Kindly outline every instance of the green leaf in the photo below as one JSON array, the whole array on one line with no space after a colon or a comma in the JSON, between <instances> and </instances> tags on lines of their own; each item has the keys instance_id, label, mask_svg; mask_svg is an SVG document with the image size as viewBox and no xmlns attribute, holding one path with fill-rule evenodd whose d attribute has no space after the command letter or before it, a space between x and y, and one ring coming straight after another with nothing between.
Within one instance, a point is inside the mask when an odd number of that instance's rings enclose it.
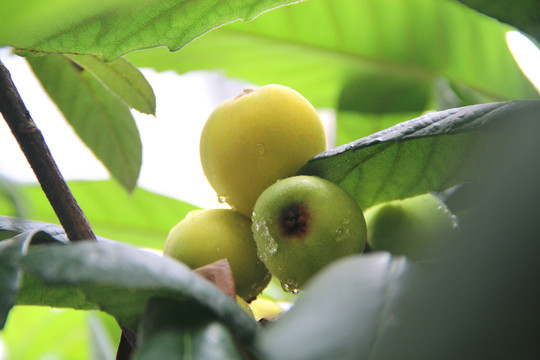
<instances>
[{"instance_id":1,"label":"green leaf","mask_svg":"<svg viewBox=\"0 0 540 360\"><path fill-rule=\"evenodd\" d=\"M108 90L88 71L82 68L67 57L62 55L48 55L37 57L29 57L28 61L36 75L45 89L60 109L67 120L73 127L78 135L88 146L116 179L129 191L133 190L138 178L142 161L142 146L138 130L128 107Z\"/></svg>"},{"instance_id":2,"label":"green leaf","mask_svg":"<svg viewBox=\"0 0 540 360\"><path fill-rule=\"evenodd\" d=\"M57 287L68 287L82 292L88 300L98 305L100 309L115 317L120 323L135 330L149 298L162 297L179 300L192 300L213 311L241 340L250 343L257 328L256 322L230 298L218 288L183 264L171 258L163 257L113 241L101 241L99 242L81 242L60 246L52 245L36 247L21 259L22 270L42 281L43 285L53 289Z\"/></svg>"},{"instance_id":3,"label":"green leaf","mask_svg":"<svg viewBox=\"0 0 540 360\"><path fill-rule=\"evenodd\" d=\"M192 42L177 53L168 53L166 49L149 49L131 53L127 56L136 66L153 67L159 71L174 70L183 73L192 70L213 69L225 72L227 76L246 79L256 84L278 83L289 86L300 92L317 107L335 107L343 86L348 79L382 73L399 78L405 76L423 81L443 77L460 81L493 101L520 99L538 99L538 93L518 67L507 46L505 35L511 28L455 2L435 0L363 0L309 0L293 6L286 6L264 14L249 23L232 23L215 30Z\"/></svg>"},{"instance_id":4,"label":"green leaf","mask_svg":"<svg viewBox=\"0 0 540 360\"><path fill-rule=\"evenodd\" d=\"M44 307L22 306L16 306L10 313L9 319L2 334L2 339L5 344L8 356L6 359L28 360L45 359L89 359L89 353L88 334L86 328L86 321L87 313L82 311L52 309ZM115 357L106 358L100 360L111 360Z\"/></svg>"},{"instance_id":5,"label":"green leaf","mask_svg":"<svg viewBox=\"0 0 540 360\"><path fill-rule=\"evenodd\" d=\"M540 40L540 9L536 0L521 0L518 7L511 2L504 0L459 0L466 5L506 23L510 24L534 36L538 40Z\"/></svg>"},{"instance_id":6,"label":"green leaf","mask_svg":"<svg viewBox=\"0 0 540 360\"><path fill-rule=\"evenodd\" d=\"M348 79L345 83L340 94L337 107L339 111L353 111L361 113L374 114L420 112L426 110L431 96L432 83L429 78L422 78L412 74L403 73L393 74L372 72Z\"/></svg>"},{"instance_id":7,"label":"green leaf","mask_svg":"<svg viewBox=\"0 0 540 360\"><path fill-rule=\"evenodd\" d=\"M481 178L488 166L498 160L493 157L489 146L504 138L503 131L494 131L498 125L512 123L518 125L529 119L537 119L540 109L540 101L517 101L476 105L433 113L408 121L353 142L322 153L313 158L300 170L298 174L319 176L340 185L356 199L362 208L367 208L378 203L403 198L434 191L442 191L459 184Z\"/></svg>"},{"instance_id":8,"label":"green leaf","mask_svg":"<svg viewBox=\"0 0 540 360\"><path fill-rule=\"evenodd\" d=\"M106 238L113 239L139 246L161 250L170 229L191 211L198 208L184 202L154 193L138 187L131 194L127 194L115 181L74 181L68 183L71 191L84 212L95 233ZM16 189L21 195L25 210L24 217L50 223L58 223L57 218L41 188L37 185L19 185ZM1 213L8 215L16 215L5 210ZM3 204L0 198L0 208L6 208Z\"/></svg>"},{"instance_id":9,"label":"green leaf","mask_svg":"<svg viewBox=\"0 0 540 360\"><path fill-rule=\"evenodd\" d=\"M409 286L418 276L426 276L421 269L410 263L403 257L393 257L387 253L352 256L335 262L312 279L291 310L257 337L256 345L266 359L369 359L373 347L377 345L378 338L400 318L395 308L405 297L409 296L411 290Z\"/></svg>"},{"instance_id":10,"label":"green leaf","mask_svg":"<svg viewBox=\"0 0 540 360\"><path fill-rule=\"evenodd\" d=\"M339 111L337 114L337 135L336 144L341 145L349 143L400 123L411 119L420 116L423 112L407 113L366 114L350 111Z\"/></svg>"},{"instance_id":11,"label":"green leaf","mask_svg":"<svg viewBox=\"0 0 540 360\"><path fill-rule=\"evenodd\" d=\"M57 0L44 3L38 0L22 0L15 3L9 1L0 3L0 45L9 45L27 53L43 52L56 53L103 54L106 60L112 60L132 50L164 45L173 50L177 50L193 39L216 27L239 19L250 20L262 12L278 6L299 1L273 0L231 0L226 2L202 0L191 1L183 0L168 1L156 0L115 0L109 1Z\"/></svg>"},{"instance_id":12,"label":"green leaf","mask_svg":"<svg viewBox=\"0 0 540 360\"><path fill-rule=\"evenodd\" d=\"M164 299L151 299L143 316L139 330L140 341L134 357L135 360L172 359L198 359L203 360L242 359L235 345L234 339L228 329L216 319L215 315L195 302L188 301L180 302Z\"/></svg>"},{"instance_id":13,"label":"green leaf","mask_svg":"<svg viewBox=\"0 0 540 360\"><path fill-rule=\"evenodd\" d=\"M27 222L21 219L5 217L0 217L0 258L0 329L4 327L9 312L15 303L15 298L20 286L22 277L18 262L30 245L30 242L38 243L58 241L58 237L49 235L48 233L39 228L37 223L31 222ZM51 232L56 233L54 226ZM64 240L60 236L60 241Z\"/></svg>"},{"instance_id":14,"label":"green leaf","mask_svg":"<svg viewBox=\"0 0 540 360\"><path fill-rule=\"evenodd\" d=\"M116 95L130 107L140 112L155 115L156 101L154 93L152 88L141 72L123 57L110 62L105 62L96 56L88 55L70 55L69 58L88 71L93 75L108 89Z\"/></svg>"}]
</instances>

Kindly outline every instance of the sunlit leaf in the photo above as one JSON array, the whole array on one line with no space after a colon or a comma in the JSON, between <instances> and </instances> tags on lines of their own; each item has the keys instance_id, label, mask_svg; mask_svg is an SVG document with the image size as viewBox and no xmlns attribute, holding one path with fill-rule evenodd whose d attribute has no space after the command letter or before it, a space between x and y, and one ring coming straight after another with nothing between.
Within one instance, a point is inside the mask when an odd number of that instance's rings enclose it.
<instances>
[{"instance_id":1,"label":"sunlit leaf","mask_svg":"<svg viewBox=\"0 0 540 360\"><path fill-rule=\"evenodd\" d=\"M12 311L5 329L2 333L2 338L5 343L8 356L7 359L27 360L44 359L88 359L89 351L86 315L83 311L53 309L46 307L16 306ZM105 360L111 360L115 358L101 358Z\"/></svg>"},{"instance_id":2,"label":"sunlit leaf","mask_svg":"<svg viewBox=\"0 0 540 360\"><path fill-rule=\"evenodd\" d=\"M29 57L28 61L41 83L79 136L118 181L130 192L135 187L139 174L142 161L142 145L137 127L127 105L110 92L91 73L75 63L68 56L58 55L49 55L37 57Z\"/></svg>"},{"instance_id":3,"label":"sunlit leaf","mask_svg":"<svg viewBox=\"0 0 540 360\"><path fill-rule=\"evenodd\" d=\"M112 60L131 50L163 45L175 51L195 38L216 27L239 19L250 20L260 13L274 7L298 1L276 0L230 0L226 2L214 0L198 0L194 1L182 0L169 1L157 0L113 0L88 2L84 0L57 0L44 2L37 0L23 0L15 2L9 1L0 3L0 45L8 45L20 49L21 53L34 53L38 52L55 53L103 54L107 60Z\"/></svg>"},{"instance_id":4,"label":"sunlit leaf","mask_svg":"<svg viewBox=\"0 0 540 360\"><path fill-rule=\"evenodd\" d=\"M340 0L309 0L293 6L286 6L264 14L249 23L232 23L215 30L192 42L177 53L168 53L166 49L150 49L131 53L127 56L136 66L153 67L160 71L173 69L181 73L192 70L213 69L223 71L230 77L246 79L256 84L278 83L292 87L301 93L317 107L335 107L343 86L348 80L375 73L399 78L406 76L425 82L434 81L442 76L452 80L458 80L493 101L520 99L538 99L538 93L518 67L506 44L506 31L513 29L456 2L435 0Z\"/></svg>"},{"instance_id":5,"label":"sunlit leaf","mask_svg":"<svg viewBox=\"0 0 540 360\"><path fill-rule=\"evenodd\" d=\"M105 62L96 56L88 55L70 55L69 58L87 70L99 80L107 88L121 99L130 107L140 112L155 115L156 101L152 88L140 71L124 58L120 58L114 61L109 62Z\"/></svg>"}]
</instances>

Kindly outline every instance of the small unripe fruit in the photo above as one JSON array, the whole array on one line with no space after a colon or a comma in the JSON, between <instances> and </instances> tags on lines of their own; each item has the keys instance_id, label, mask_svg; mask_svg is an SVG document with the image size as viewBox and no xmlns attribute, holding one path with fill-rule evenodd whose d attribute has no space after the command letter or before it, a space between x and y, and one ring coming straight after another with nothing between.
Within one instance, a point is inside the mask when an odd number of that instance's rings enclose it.
<instances>
[{"instance_id":1,"label":"small unripe fruit","mask_svg":"<svg viewBox=\"0 0 540 360\"><path fill-rule=\"evenodd\" d=\"M258 254L272 274L280 280L285 290L296 291L302 287L310 277L334 260L345 256L363 251L366 243L366 226L362 211L355 200L344 190L337 185L321 178L313 176L296 176L278 181L263 192L257 201L252 218L252 227L257 246Z\"/></svg>"},{"instance_id":2,"label":"small unripe fruit","mask_svg":"<svg viewBox=\"0 0 540 360\"><path fill-rule=\"evenodd\" d=\"M440 199L430 193L401 200L397 200L377 205L367 210L365 214L368 227L368 244L373 251L387 251L397 255L405 255L414 260L430 260L444 255L448 242L457 232L457 220Z\"/></svg>"},{"instance_id":3,"label":"small unripe fruit","mask_svg":"<svg viewBox=\"0 0 540 360\"><path fill-rule=\"evenodd\" d=\"M264 265L257 256L256 247L251 230L251 223L248 218L230 209L209 209L194 211L172 228L163 248L163 253L180 261L193 269L227 258L235 281L237 294L247 301L253 300L266 286L272 277Z\"/></svg>"},{"instance_id":4,"label":"small unripe fruit","mask_svg":"<svg viewBox=\"0 0 540 360\"><path fill-rule=\"evenodd\" d=\"M292 176L312 157L326 149L326 140L324 128L317 112L311 104L299 93L287 87L279 85L267 85L253 90L247 90L242 94L219 105L210 115L202 131L200 141L200 158L205 175L222 202L227 202L232 208L249 217L259 195L276 180Z\"/></svg>"}]
</instances>

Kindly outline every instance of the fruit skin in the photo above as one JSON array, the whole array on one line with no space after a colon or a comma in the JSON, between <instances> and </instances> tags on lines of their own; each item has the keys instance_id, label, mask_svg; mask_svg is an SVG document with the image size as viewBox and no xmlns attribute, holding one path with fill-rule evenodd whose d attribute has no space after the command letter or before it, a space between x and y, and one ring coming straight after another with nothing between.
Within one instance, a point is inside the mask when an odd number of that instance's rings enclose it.
<instances>
[{"instance_id":1,"label":"fruit skin","mask_svg":"<svg viewBox=\"0 0 540 360\"><path fill-rule=\"evenodd\" d=\"M255 316L249 304L241 297L237 295L236 296L236 301L239 306L247 313L255 319ZM251 302L254 303L252 302L257 301L255 300Z\"/></svg>"},{"instance_id":2,"label":"fruit skin","mask_svg":"<svg viewBox=\"0 0 540 360\"><path fill-rule=\"evenodd\" d=\"M237 294L247 301L254 299L266 286L271 279L271 275L257 256L255 243L251 231L251 223L249 219L235 211L228 209L207 209L193 211L172 228L164 244L163 253L180 261L193 269L203 266L224 258L228 259L235 281Z\"/></svg>"},{"instance_id":3,"label":"fruit skin","mask_svg":"<svg viewBox=\"0 0 540 360\"><path fill-rule=\"evenodd\" d=\"M265 299L259 297L253 301L249 304L250 308L255 319L258 321L263 318L273 320L279 317L284 311L277 303L271 300Z\"/></svg>"},{"instance_id":4,"label":"fruit skin","mask_svg":"<svg viewBox=\"0 0 540 360\"><path fill-rule=\"evenodd\" d=\"M202 131L200 141L200 154L203 170L209 182L221 200L226 202L234 209L249 217L259 195L276 180L292 176L312 157L326 149L326 140L324 128L316 110L301 94L285 86L272 84L252 90L246 90L236 98L228 100L217 106L210 115Z\"/></svg>"},{"instance_id":5,"label":"fruit skin","mask_svg":"<svg viewBox=\"0 0 540 360\"><path fill-rule=\"evenodd\" d=\"M432 194L425 194L401 200L397 200L377 205L366 210L365 216L368 228L368 244L373 251L388 251L396 255L405 255L414 260L429 260L444 255L448 242L457 232L456 219L441 200Z\"/></svg>"},{"instance_id":6,"label":"fruit skin","mask_svg":"<svg viewBox=\"0 0 540 360\"><path fill-rule=\"evenodd\" d=\"M362 211L354 199L344 190L337 185L321 178L313 176L296 176L278 181L263 192L257 201L252 218L252 228L259 256L273 275L280 280L285 290L295 291L303 286L309 278L326 265L338 258L363 251L366 243L366 226Z\"/></svg>"}]
</instances>

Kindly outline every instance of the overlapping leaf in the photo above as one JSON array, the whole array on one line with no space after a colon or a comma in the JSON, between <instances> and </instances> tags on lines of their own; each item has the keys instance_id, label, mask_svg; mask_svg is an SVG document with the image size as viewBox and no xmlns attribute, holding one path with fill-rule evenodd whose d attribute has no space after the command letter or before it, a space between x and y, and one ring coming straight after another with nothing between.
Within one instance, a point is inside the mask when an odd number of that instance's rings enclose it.
<instances>
[{"instance_id":1,"label":"overlapping leaf","mask_svg":"<svg viewBox=\"0 0 540 360\"><path fill-rule=\"evenodd\" d=\"M234 339L226 327L217 320L215 316L195 302L187 302L181 303L164 299L151 299L148 304L142 319L140 329L140 341L134 357L135 360L150 360L164 358L219 360L224 359L239 360L243 358L236 347Z\"/></svg>"},{"instance_id":2,"label":"overlapping leaf","mask_svg":"<svg viewBox=\"0 0 540 360\"><path fill-rule=\"evenodd\" d=\"M486 14L516 27L536 37L537 40L540 40L540 9L537 2L534 0L526 0L520 1L519 6L516 6L510 2L503 0L460 0L461 2Z\"/></svg>"},{"instance_id":3,"label":"overlapping leaf","mask_svg":"<svg viewBox=\"0 0 540 360\"><path fill-rule=\"evenodd\" d=\"M238 19L249 20L262 12L274 7L298 1L274 0L231 0L226 2L214 0L210 1L206 0L189 1L185 0L165 1L161 0L104 0L91 2L83 0L59 0L44 2L37 0L23 0L18 2L5 1L0 4L0 46L7 45L18 48L21 53L60 53L103 54L107 60L112 60L129 51L156 46L166 46L172 50L176 50L195 38L216 27Z\"/></svg>"},{"instance_id":4,"label":"overlapping leaf","mask_svg":"<svg viewBox=\"0 0 540 360\"><path fill-rule=\"evenodd\" d=\"M371 255L359 255L339 261L330 266L315 277L290 311L258 338L258 346L266 359L368 359L371 351L377 344L378 338L400 318L395 309L410 294L411 286L418 276L423 276L422 269L410 263L403 257L392 258L388 253L379 253Z\"/></svg>"},{"instance_id":5,"label":"overlapping leaf","mask_svg":"<svg viewBox=\"0 0 540 360\"><path fill-rule=\"evenodd\" d=\"M257 84L278 83L290 86L304 95L317 107L335 107L343 85L350 81L372 73L385 73L389 78L406 76L425 82L436 81L440 76L460 81L494 101L538 98L538 93L519 69L506 44L505 34L511 28L455 2L435 0L395 0L379 1L373 0L357 1L309 0L296 5L280 8L262 15L249 23L232 23L211 32L189 44L177 53L169 53L164 49L153 49L129 53L128 58L138 66L153 67L159 70L174 69L181 73L198 69L223 69L228 76L246 79Z\"/></svg>"},{"instance_id":6,"label":"overlapping leaf","mask_svg":"<svg viewBox=\"0 0 540 360\"><path fill-rule=\"evenodd\" d=\"M465 182L476 180L484 174L484 169L498 160L492 156L491 147L504 137L504 133L496 130L497 125L510 124L520 127L524 120L536 120L540 111L540 101L525 102L506 102L476 105L428 114L323 153L310 160L298 173L308 175L317 175L340 185L356 198L361 207L366 208L381 202L404 198L432 191L441 191Z\"/></svg>"},{"instance_id":7,"label":"overlapping leaf","mask_svg":"<svg viewBox=\"0 0 540 360\"><path fill-rule=\"evenodd\" d=\"M87 55L70 55L69 58L88 71L98 79L102 84L123 101L131 108L143 113L155 115L156 105L156 100L153 90L150 85L139 70L123 57L110 62L105 62L97 56Z\"/></svg>"},{"instance_id":8,"label":"overlapping leaf","mask_svg":"<svg viewBox=\"0 0 540 360\"><path fill-rule=\"evenodd\" d=\"M88 300L97 305L102 310L112 315L121 323L135 330L147 303L150 298L163 297L180 300L193 300L211 310L244 341L251 341L257 324L228 296L212 284L198 275L186 266L172 259L134 248L127 245L111 241L99 242L82 242L61 246L51 245L35 248L20 260L23 271L40 280L45 287L63 287L76 289L82 292Z\"/></svg>"},{"instance_id":9,"label":"overlapping leaf","mask_svg":"<svg viewBox=\"0 0 540 360\"><path fill-rule=\"evenodd\" d=\"M102 83L86 70L75 63L68 57L60 54L28 58L30 65L47 92L51 97L80 137L117 180L129 191L133 190L139 175L142 159L142 145L137 127L130 111L126 104L104 87Z\"/></svg>"}]
</instances>

